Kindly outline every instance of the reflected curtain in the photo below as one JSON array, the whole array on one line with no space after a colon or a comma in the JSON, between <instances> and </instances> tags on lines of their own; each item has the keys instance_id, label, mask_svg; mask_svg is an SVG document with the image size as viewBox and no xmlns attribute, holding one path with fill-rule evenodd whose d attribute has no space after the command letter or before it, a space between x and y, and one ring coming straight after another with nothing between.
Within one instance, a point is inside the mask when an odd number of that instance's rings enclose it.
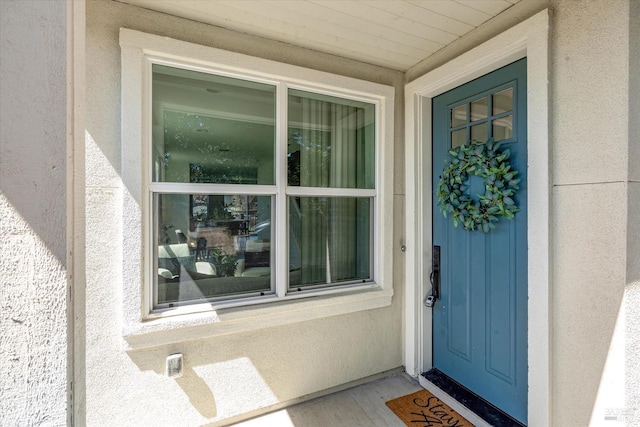
<instances>
[{"instance_id":1,"label":"reflected curtain","mask_svg":"<svg viewBox=\"0 0 640 427\"><path fill-rule=\"evenodd\" d=\"M364 163L358 160L358 143L362 140L364 131L364 112L360 108L323 101L301 98L303 127L300 131L303 143L300 158L300 186L343 188L357 188L359 184L358 166ZM302 197L300 201L301 219L301 238L300 247L302 284L334 283L359 277L363 274L359 265L358 238L363 221L358 221L358 199L339 197ZM363 214L369 217L368 209ZM367 248L364 257L368 256Z\"/></svg>"}]
</instances>

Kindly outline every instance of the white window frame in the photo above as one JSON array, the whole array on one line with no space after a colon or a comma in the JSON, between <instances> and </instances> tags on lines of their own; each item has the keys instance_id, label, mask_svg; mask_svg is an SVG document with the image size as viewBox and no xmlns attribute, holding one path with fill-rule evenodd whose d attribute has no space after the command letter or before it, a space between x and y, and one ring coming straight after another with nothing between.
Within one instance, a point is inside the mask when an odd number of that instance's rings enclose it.
<instances>
[{"instance_id":1,"label":"white window frame","mask_svg":"<svg viewBox=\"0 0 640 427\"><path fill-rule=\"evenodd\" d=\"M120 34L122 69L122 180L123 188L122 213L124 337L130 346L136 347L176 342L191 336L199 338L237 331L243 331L387 306L391 304L393 269L392 263L393 209L393 117L394 91L392 87L248 56L122 28ZM183 305L167 310L154 310L153 298L152 189L158 186L152 182L151 143L151 63L161 64L276 85L276 141L286 140L286 124L288 89L298 89L372 103L376 106L376 135L375 156L376 184L374 190L341 189L256 186L255 192L247 186L230 186L229 191L256 194L275 194L276 214L271 221L276 221L275 276L275 295L257 299L245 298L234 300ZM287 196L316 194L364 197L365 193L373 198L372 238L373 254L372 282L357 286L335 287L300 293L287 293L288 264L282 259L288 259L287 234ZM281 163L286 160L286 144L276 144L276 183L286 183L286 169ZM220 185L211 193L220 193Z\"/></svg>"}]
</instances>

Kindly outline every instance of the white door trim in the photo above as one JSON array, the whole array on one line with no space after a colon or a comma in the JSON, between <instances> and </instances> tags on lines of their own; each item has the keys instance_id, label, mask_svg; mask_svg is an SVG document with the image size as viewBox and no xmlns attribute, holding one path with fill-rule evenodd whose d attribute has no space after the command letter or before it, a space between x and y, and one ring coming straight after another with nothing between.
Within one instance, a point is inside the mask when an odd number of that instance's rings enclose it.
<instances>
[{"instance_id":1,"label":"white door trim","mask_svg":"<svg viewBox=\"0 0 640 427\"><path fill-rule=\"evenodd\" d=\"M528 426L549 426L551 419L551 385L550 332L551 318L549 285L551 280L550 261L550 177L548 128L549 98L548 86L549 52L549 10L544 10L477 47L405 85L406 139L405 153L406 165L406 239L407 255L406 270L404 363L408 373L415 376L432 367L430 317L424 315L422 300L430 288L429 279L432 237L431 232L432 191L431 172L431 98L522 58L527 56L528 191L528 351L529 369Z\"/></svg>"}]
</instances>

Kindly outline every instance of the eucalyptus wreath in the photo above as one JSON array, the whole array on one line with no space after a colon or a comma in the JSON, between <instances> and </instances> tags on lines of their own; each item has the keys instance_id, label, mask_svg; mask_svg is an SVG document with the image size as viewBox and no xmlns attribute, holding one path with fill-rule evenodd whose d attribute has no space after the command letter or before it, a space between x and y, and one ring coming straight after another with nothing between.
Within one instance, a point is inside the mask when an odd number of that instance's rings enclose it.
<instances>
[{"instance_id":1,"label":"eucalyptus wreath","mask_svg":"<svg viewBox=\"0 0 640 427\"><path fill-rule=\"evenodd\" d=\"M502 144L491 139L484 144L473 143L451 149L436 190L440 210L446 218L450 214L454 227L461 225L467 231L479 230L486 233L495 227L494 223L503 218L511 220L520 209L516 205L514 199L515 194L519 187L518 171L512 169L509 163L510 150L501 151L498 147ZM480 177L483 181L486 193L477 195L477 202L469 194L469 174Z\"/></svg>"}]
</instances>

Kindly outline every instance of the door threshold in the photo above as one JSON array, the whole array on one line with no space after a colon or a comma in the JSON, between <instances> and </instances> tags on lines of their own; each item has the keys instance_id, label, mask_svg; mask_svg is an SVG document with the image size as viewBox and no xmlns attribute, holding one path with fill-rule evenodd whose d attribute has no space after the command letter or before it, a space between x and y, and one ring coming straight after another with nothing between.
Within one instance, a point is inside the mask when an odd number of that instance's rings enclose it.
<instances>
[{"instance_id":1,"label":"door threshold","mask_svg":"<svg viewBox=\"0 0 640 427\"><path fill-rule=\"evenodd\" d=\"M525 427L525 425L516 420L460 385L436 369L433 369L418 376L420 385L429 391L477 427Z\"/></svg>"}]
</instances>

